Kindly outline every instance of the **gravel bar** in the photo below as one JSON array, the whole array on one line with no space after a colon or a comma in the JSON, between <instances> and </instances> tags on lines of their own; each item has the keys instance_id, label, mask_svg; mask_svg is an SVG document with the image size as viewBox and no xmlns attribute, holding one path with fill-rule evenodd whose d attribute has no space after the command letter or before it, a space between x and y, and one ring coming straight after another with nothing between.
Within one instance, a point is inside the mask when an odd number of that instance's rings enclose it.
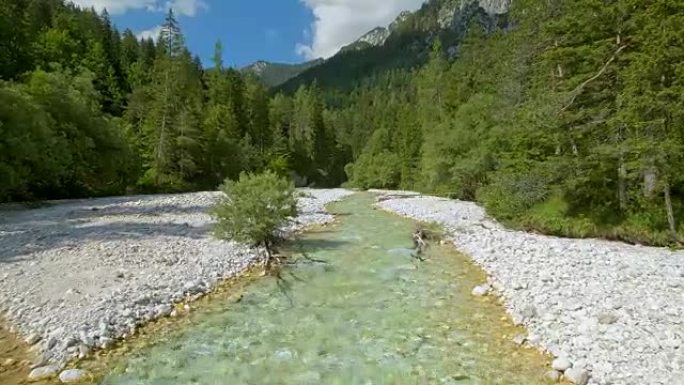
<instances>
[{"instance_id":1,"label":"gravel bar","mask_svg":"<svg viewBox=\"0 0 684 385\"><path fill-rule=\"evenodd\" d=\"M393 191L389 199L379 201L378 207L422 221L436 222L442 225L458 249L472 257L489 275L489 284L483 290L490 288L501 296L514 321L528 327L527 343L546 350L558 358L554 363L554 369L565 372L565 379L578 383L586 383L583 375L589 374L589 384L635 385L648 384L684 385L684 252L591 239L567 239L508 230L486 216L485 211L476 204L427 196L411 197ZM482 296L482 286L472 292Z\"/></svg>"},{"instance_id":2,"label":"gravel bar","mask_svg":"<svg viewBox=\"0 0 684 385\"><path fill-rule=\"evenodd\" d=\"M187 194L107 198L58 202L40 209L8 209L0 212L0 308L12 331L22 336L37 354L34 367L62 368L71 358L88 355L94 348L107 348L117 339L125 338L146 322L160 317L176 315L175 304L194 300L208 292L224 279L235 277L262 260L264 252L236 243L217 240L211 236L212 218L206 213L220 195L217 191ZM340 189L325 190L304 190L298 200L300 215L282 231L288 234L305 226L330 222L334 217L325 212L324 205L349 195L351 191Z\"/></svg>"}]
</instances>

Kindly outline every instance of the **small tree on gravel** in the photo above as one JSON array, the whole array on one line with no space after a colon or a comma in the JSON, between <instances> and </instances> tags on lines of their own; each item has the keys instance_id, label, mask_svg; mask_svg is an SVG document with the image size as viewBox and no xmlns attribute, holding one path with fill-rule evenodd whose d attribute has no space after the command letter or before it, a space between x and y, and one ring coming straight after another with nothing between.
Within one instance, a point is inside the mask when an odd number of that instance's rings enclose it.
<instances>
[{"instance_id":1,"label":"small tree on gravel","mask_svg":"<svg viewBox=\"0 0 684 385\"><path fill-rule=\"evenodd\" d=\"M250 174L242 173L238 181L227 180L221 187L224 195L215 206L212 214L217 220L214 230L215 235L221 239L234 240L264 247L268 252L267 270L271 267L273 245L279 238L277 230L286 224L289 218L297 215L297 210L294 184L272 172L268 171L261 174Z\"/></svg>"}]
</instances>

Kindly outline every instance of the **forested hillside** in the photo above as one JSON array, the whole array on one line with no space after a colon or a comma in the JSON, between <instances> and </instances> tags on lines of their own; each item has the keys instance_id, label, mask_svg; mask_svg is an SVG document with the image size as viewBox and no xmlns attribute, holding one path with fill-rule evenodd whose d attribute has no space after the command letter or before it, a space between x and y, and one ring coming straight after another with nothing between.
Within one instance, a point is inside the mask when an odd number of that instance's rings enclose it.
<instances>
[{"instance_id":1,"label":"forested hillside","mask_svg":"<svg viewBox=\"0 0 684 385\"><path fill-rule=\"evenodd\" d=\"M411 189L481 202L492 215L512 225L554 234L581 236L597 235L637 242L672 244L682 240L684 205L684 33L684 2L673 0L558 0L550 1L514 0L505 14L509 1L431 0L418 11L403 18L383 45L344 51L270 92L255 78L223 66L220 43L211 69L204 69L185 46L179 25L169 12L159 41L139 40L129 31L117 32L106 15L74 8L60 0L0 0L0 201L213 188L243 171L271 170L296 177L299 184L336 185Z\"/></svg>"},{"instance_id":2,"label":"forested hillside","mask_svg":"<svg viewBox=\"0 0 684 385\"><path fill-rule=\"evenodd\" d=\"M596 235L633 241L663 244L681 240L684 190L683 160L684 122L684 2L667 0L559 1L546 2L514 0L508 16L511 28L488 30L477 20L471 22L464 39L458 46L458 58L450 63L444 53L450 49L436 43L428 64L417 71L398 71L359 86L329 115L339 139L349 147L355 161L346 168L352 186L416 189L484 203L490 214L513 225L549 233L578 236Z\"/></svg>"},{"instance_id":3,"label":"forested hillside","mask_svg":"<svg viewBox=\"0 0 684 385\"><path fill-rule=\"evenodd\" d=\"M309 170L312 162L300 160L324 149L324 134L318 135L314 146L313 132L322 129L323 106L313 90L299 93L285 122L280 115L281 98L271 101L267 89L254 77L223 66L221 44L217 43L215 61L207 71L185 46L182 32L172 12L168 13L158 40L138 40L131 31L117 32L106 13L99 15L94 10L82 10L62 0L0 0L0 188L0 201L63 198L134 192L177 191L214 188L226 178L236 178L240 172L268 168L287 174L293 164ZM289 132L290 118L303 130L311 127L312 133L297 135ZM328 179L320 175L317 181L324 184Z\"/></svg>"}]
</instances>

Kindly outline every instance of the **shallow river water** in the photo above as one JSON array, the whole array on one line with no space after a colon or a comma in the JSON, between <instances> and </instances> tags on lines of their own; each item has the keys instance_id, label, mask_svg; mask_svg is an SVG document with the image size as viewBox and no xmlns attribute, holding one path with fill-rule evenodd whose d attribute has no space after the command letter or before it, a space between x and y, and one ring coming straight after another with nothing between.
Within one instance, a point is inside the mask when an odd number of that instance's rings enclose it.
<instances>
[{"instance_id":1,"label":"shallow river water","mask_svg":"<svg viewBox=\"0 0 684 385\"><path fill-rule=\"evenodd\" d=\"M373 196L366 194L357 194L330 206L331 211L339 215L338 222L322 230L303 234L299 240L311 258L326 260L328 264L301 265L283 275L290 286L285 295L273 277L259 279L245 288L241 302L215 300L191 318L190 325L160 337L151 345L112 363L103 380L106 385L250 384L542 384L542 376L548 364L546 357L531 349L524 349L511 342L512 336L522 331L507 321L502 307L490 298L475 298L470 295L471 288L484 280L484 275L463 256L446 247L432 247L423 263L410 257L411 236L416 223L372 208Z\"/></svg>"}]
</instances>

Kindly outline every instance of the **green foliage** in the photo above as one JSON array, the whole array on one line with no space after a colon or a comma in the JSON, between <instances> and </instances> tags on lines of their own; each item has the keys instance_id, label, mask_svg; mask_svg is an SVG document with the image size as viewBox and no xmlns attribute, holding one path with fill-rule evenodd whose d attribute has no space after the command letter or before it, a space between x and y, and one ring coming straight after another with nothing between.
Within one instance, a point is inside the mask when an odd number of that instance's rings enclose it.
<instances>
[{"instance_id":1,"label":"green foliage","mask_svg":"<svg viewBox=\"0 0 684 385\"><path fill-rule=\"evenodd\" d=\"M75 76L65 72L46 72L38 70L28 76L27 84L3 83L0 87L0 98L3 102L0 106L0 175L5 182L0 189L0 199L43 198L57 196L81 196L122 193L134 174L134 165L130 163L131 152L117 124L98 110L97 93L93 87L92 74L86 72Z\"/></svg>"},{"instance_id":2,"label":"green foliage","mask_svg":"<svg viewBox=\"0 0 684 385\"><path fill-rule=\"evenodd\" d=\"M137 39L131 31L117 32L106 13L99 15L59 0L0 1L0 201L122 193L132 186L144 191L179 191L214 188L227 178L236 179L243 172L269 171L304 185L333 186L348 181L352 186L412 189L481 202L491 214L515 226L561 235L596 236L661 244L681 241L684 210L684 48L684 3L671 0L603 0L513 1L509 15L491 16L474 4L459 8L456 22L443 29L440 11L448 0L428 0L418 11L393 26L391 35L383 46L355 45L307 70L270 93L254 76L224 67L222 44L217 43L213 69L204 69L186 48L180 24L169 11L159 41Z\"/></svg>"},{"instance_id":3,"label":"green foliage","mask_svg":"<svg viewBox=\"0 0 684 385\"><path fill-rule=\"evenodd\" d=\"M362 187L400 186L465 199L477 199L496 217L516 226L559 235L600 236L638 242L665 244L682 238L680 234L684 185L680 170L684 163L683 49L684 30L675 26L683 22L682 4L667 0L647 2L583 0L579 2L512 2L510 30L498 30L473 18L458 47L458 58L450 63L437 43L424 66L414 73L406 71L368 77L345 99L333 94L328 97L338 105L331 119L338 133L338 140L352 150L352 164L346 167L351 185ZM443 1L433 0L417 13L412 25L430 25ZM347 55L343 60L350 61L359 53ZM325 67L319 67L309 73L326 71ZM442 46L454 43L443 40Z\"/></svg>"},{"instance_id":4,"label":"green foliage","mask_svg":"<svg viewBox=\"0 0 684 385\"><path fill-rule=\"evenodd\" d=\"M349 177L349 182L352 186L365 189L374 188L392 189L398 187L400 182L400 170L396 167L399 162L399 156L388 151L384 151L377 154L364 154L353 164L349 164L345 169Z\"/></svg>"},{"instance_id":5,"label":"green foliage","mask_svg":"<svg viewBox=\"0 0 684 385\"><path fill-rule=\"evenodd\" d=\"M494 182L486 186L479 189L477 193L477 198L484 206L491 215L506 220L510 220L517 217L534 206L544 202L549 196L549 188L547 180L542 176L529 173L512 174L505 172L500 172L499 175L493 177Z\"/></svg>"},{"instance_id":6,"label":"green foliage","mask_svg":"<svg viewBox=\"0 0 684 385\"><path fill-rule=\"evenodd\" d=\"M241 174L238 181L227 180L221 189L224 195L214 208L213 215L217 221L214 231L219 238L251 243L257 245L263 245L269 248L277 240L277 230L287 223L289 219L297 214L294 184L286 179L280 177L272 172L268 171L261 174Z\"/></svg>"}]
</instances>

